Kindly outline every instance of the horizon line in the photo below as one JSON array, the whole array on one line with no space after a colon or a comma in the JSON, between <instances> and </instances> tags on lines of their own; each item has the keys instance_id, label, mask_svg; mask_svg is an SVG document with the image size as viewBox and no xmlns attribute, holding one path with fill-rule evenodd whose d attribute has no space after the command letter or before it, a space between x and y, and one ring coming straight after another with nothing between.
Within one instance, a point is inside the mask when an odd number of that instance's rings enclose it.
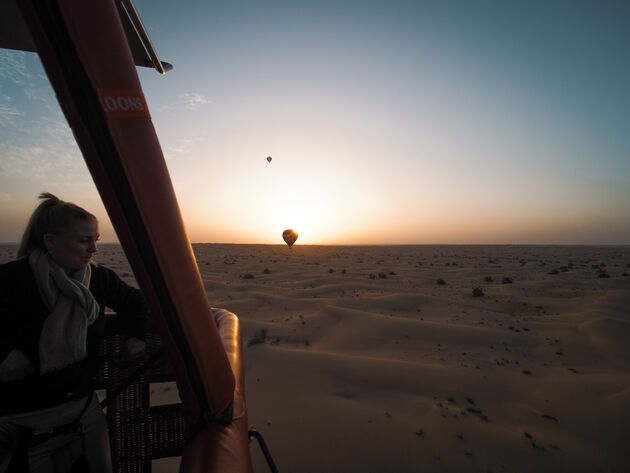
<instances>
[{"instance_id":1,"label":"horizon line","mask_svg":"<svg viewBox=\"0 0 630 473\"><path fill-rule=\"evenodd\" d=\"M630 243L320 243L315 244L305 244L293 245L296 247L337 246L337 247L348 246L366 247L371 246L589 246L612 247L619 247L630 246ZM285 243L246 243L224 242L189 242L193 245L231 245L254 246L277 246L286 247ZM120 245L120 241L108 241L106 242L99 242L98 245ZM19 245L19 242L0 242L0 245Z\"/></svg>"}]
</instances>

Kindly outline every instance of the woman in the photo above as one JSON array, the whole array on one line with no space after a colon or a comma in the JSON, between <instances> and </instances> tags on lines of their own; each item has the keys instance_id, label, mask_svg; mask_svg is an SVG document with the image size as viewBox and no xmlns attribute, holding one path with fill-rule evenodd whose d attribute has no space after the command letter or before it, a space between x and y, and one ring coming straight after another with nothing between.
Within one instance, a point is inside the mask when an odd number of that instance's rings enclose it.
<instances>
[{"instance_id":1,"label":"woman","mask_svg":"<svg viewBox=\"0 0 630 473\"><path fill-rule=\"evenodd\" d=\"M129 337L128 345L131 356L144 349L142 339L148 324L147 307L140 291L127 285L112 271L93 262L92 257L97 249L98 223L94 215L71 203L64 202L48 192L38 196L43 200L30 218L18 251L18 259L0 266L0 315L3 325L0 335L0 443L4 443L4 462L18 469L19 452L11 457L7 452L18 444L16 438L28 437L28 460L30 471L40 473L61 473L67 471L86 471L95 472L112 473L106 422L94 391L93 380L98 370L97 356L104 329L104 309L108 306L125 319ZM7 467L0 458L0 471Z\"/></svg>"}]
</instances>

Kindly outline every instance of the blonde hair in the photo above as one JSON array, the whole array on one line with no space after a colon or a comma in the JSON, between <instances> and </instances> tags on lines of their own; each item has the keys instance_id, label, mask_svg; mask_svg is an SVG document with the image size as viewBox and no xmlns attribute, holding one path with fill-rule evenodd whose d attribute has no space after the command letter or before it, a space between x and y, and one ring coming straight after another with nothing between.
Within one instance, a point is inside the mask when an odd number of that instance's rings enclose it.
<instances>
[{"instance_id":1,"label":"blonde hair","mask_svg":"<svg viewBox=\"0 0 630 473\"><path fill-rule=\"evenodd\" d=\"M38 248L46 250L43 240L44 234L51 233L57 235L66 227L76 220L88 220L97 221L96 217L82 208L72 203L62 201L57 197L50 193L44 192L37 197L43 200L34 211L29 220L22 238L17 254L18 258L29 255L34 250Z\"/></svg>"}]
</instances>

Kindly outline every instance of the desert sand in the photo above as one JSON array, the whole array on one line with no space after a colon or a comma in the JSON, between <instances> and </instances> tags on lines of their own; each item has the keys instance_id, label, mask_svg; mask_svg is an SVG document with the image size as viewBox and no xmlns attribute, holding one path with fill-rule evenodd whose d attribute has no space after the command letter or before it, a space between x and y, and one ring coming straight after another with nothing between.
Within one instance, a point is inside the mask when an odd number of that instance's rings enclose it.
<instances>
[{"instance_id":1,"label":"desert sand","mask_svg":"<svg viewBox=\"0 0 630 473\"><path fill-rule=\"evenodd\" d=\"M211 305L235 312L242 322L249 421L263 434L281 472L628 472L630 467L630 247L552 246L301 246L195 244L194 248ZM117 271L129 284L136 284L120 246L103 244L95 260ZM156 403L177 395L172 386L155 386ZM177 471L178 458L156 461L154 471ZM269 471L256 445L251 446L256 473ZM0 247L0 262L13 258L15 245Z\"/></svg>"}]
</instances>

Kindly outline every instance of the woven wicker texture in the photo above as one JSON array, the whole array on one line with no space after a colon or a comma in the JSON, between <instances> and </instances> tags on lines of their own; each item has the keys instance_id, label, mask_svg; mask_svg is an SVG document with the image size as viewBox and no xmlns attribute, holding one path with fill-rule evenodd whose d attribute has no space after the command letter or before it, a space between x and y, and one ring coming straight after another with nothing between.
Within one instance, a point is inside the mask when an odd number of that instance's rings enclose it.
<instances>
[{"instance_id":1,"label":"woven wicker texture","mask_svg":"<svg viewBox=\"0 0 630 473\"><path fill-rule=\"evenodd\" d=\"M111 399L106 408L106 416L108 421L113 468L115 473L151 473L151 460L161 458L181 455L186 426L181 415L181 404L150 406L151 383L174 381L174 376L166 356L162 356L147 369L134 379L132 383ZM106 335L101 348L101 370L97 383L97 387L106 391L108 397L139 368L146 365L146 360L163 348L158 334L150 332L146 334L147 354L140 359L130 359L125 352L125 338L121 334L120 321L115 314L106 313Z\"/></svg>"}]
</instances>

